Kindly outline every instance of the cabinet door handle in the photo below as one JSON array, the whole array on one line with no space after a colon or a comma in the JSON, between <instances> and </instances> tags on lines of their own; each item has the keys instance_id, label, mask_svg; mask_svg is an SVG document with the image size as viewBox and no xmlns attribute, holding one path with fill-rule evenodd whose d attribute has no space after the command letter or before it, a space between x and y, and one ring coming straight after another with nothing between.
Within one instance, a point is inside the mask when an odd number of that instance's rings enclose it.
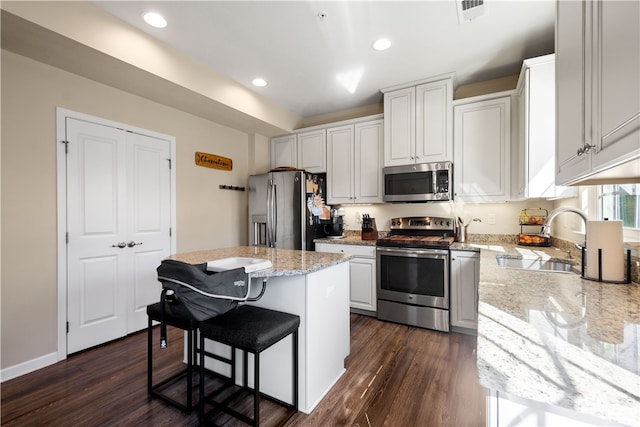
<instances>
[{"instance_id":1,"label":"cabinet door handle","mask_svg":"<svg viewBox=\"0 0 640 427\"><path fill-rule=\"evenodd\" d=\"M583 147L578 148L577 153L578 156L582 156L582 155L587 153L592 149L593 149L597 147L593 144L584 143Z\"/></svg>"}]
</instances>

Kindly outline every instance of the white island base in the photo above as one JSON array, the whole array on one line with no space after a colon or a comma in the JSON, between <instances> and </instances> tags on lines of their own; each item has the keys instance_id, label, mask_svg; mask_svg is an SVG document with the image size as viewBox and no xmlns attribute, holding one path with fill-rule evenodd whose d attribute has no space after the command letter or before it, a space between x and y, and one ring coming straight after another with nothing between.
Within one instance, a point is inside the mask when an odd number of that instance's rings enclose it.
<instances>
[{"instance_id":1,"label":"white island base","mask_svg":"<svg viewBox=\"0 0 640 427\"><path fill-rule=\"evenodd\" d=\"M268 278L264 295L257 301L249 304L293 314L300 315L298 356L299 360L299 410L305 413L310 413L345 371L344 361L350 350L349 289L349 262L344 262L305 274L272 276ZM262 392L286 402L292 402L292 364L291 337L288 337L261 353L260 386ZM230 347L209 340L206 346L207 350L229 357ZM229 368L222 363L211 360L207 367L224 375L230 376ZM242 380L241 351L237 351L236 373L239 385ZM253 356L249 355L248 385L253 388ZM259 288L262 278L254 278L252 288Z\"/></svg>"}]
</instances>

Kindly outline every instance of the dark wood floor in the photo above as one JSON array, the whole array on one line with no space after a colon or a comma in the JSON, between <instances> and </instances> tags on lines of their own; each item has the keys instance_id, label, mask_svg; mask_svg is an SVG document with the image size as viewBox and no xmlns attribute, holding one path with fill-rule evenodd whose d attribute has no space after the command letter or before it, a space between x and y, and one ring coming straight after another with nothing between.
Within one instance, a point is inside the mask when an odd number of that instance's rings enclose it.
<instances>
[{"instance_id":1,"label":"dark wood floor","mask_svg":"<svg viewBox=\"0 0 640 427\"><path fill-rule=\"evenodd\" d=\"M351 314L351 353L346 360L346 372L311 414L297 413L286 426L483 426L485 422L485 393L477 379L475 337L454 333L448 334L379 321L372 317ZM157 400L148 398L146 388L146 332L141 332L106 345L71 356L65 361L6 382L1 385L1 425L6 426L196 426L197 414L187 416ZM157 361L159 377L182 358L181 331L172 330L169 346ZM279 415L279 409L267 402L262 405L264 425L271 425ZM242 425L230 421L225 426Z\"/></svg>"}]
</instances>

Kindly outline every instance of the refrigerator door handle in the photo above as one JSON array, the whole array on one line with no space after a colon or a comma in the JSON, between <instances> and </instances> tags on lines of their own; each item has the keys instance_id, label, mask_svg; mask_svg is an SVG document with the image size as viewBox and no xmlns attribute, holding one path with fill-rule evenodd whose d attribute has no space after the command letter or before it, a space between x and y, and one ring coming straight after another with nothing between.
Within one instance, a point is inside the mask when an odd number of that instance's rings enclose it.
<instances>
[{"instance_id":1,"label":"refrigerator door handle","mask_svg":"<svg viewBox=\"0 0 640 427\"><path fill-rule=\"evenodd\" d=\"M273 227L273 248L277 247L277 226L278 216L277 199L278 201L277 194L277 185L274 184L273 187L272 196L273 218L272 229Z\"/></svg>"},{"instance_id":2,"label":"refrigerator door handle","mask_svg":"<svg viewBox=\"0 0 640 427\"><path fill-rule=\"evenodd\" d=\"M267 223L266 229L267 235L267 241L266 243L268 247L272 247L272 220L271 216L272 204L272 181L273 180L269 179L267 185L267 204L266 208L267 214L267 219L266 217Z\"/></svg>"}]
</instances>

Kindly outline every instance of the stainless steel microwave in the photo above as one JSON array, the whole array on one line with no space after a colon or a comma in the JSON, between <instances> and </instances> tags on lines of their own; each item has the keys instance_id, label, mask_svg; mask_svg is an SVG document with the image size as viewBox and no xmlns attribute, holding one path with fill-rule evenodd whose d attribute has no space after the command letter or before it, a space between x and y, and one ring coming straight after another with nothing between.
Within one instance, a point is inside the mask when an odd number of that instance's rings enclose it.
<instances>
[{"instance_id":1,"label":"stainless steel microwave","mask_svg":"<svg viewBox=\"0 0 640 427\"><path fill-rule=\"evenodd\" d=\"M437 163L429 163L399 166L387 167L383 168L384 182L384 193L383 200L386 202L416 202L439 201L448 201L453 199L453 167L451 162L439 162Z\"/></svg>"}]
</instances>

